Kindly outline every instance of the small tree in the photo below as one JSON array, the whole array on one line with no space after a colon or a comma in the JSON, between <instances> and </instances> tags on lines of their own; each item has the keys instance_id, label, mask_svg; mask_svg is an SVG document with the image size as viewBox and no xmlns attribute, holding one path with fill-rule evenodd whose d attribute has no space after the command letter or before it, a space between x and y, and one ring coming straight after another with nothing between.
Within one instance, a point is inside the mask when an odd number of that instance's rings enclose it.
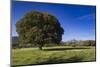
<instances>
[{"instance_id":1,"label":"small tree","mask_svg":"<svg viewBox=\"0 0 100 67\"><path fill-rule=\"evenodd\" d=\"M44 13L36 11L33 11L29 12L22 18L16 23L16 31L18 32L19 36L19 41L21 45L30 43L33 44L34 42L35 46L38 46L40 50L42 50L42 46L45 44L52 43L56 43L56 44L60 43L60 42L62 39L62 35L64 31L59 22L56 18L55 16L54 18L54 16L47 13Z\"/></svg>"}]
</instances>

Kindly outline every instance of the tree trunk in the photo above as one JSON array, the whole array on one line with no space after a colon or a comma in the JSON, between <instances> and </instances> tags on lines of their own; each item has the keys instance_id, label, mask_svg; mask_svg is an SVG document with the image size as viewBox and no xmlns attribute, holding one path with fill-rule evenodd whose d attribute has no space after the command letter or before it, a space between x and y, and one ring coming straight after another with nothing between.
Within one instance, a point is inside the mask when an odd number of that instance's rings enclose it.
<instances>
[{"instance_id":1,"label":"tree trunk","mask_svg":"<svg viewBox=\"0 0 100 67\"><path fill-rule=\"evenodd\" d=\"M42 50L42 46L39 46L39 50Z\"/></svg>"},{"instance_id":2,"label":"tree trunk","mask_svg":"<svg viewBox=\"0 0 100 67\"><path fill-rule=\"evenodd\" d=\"M43 44L41 42L38 46L40 51L41 49L42 51Z\"/></svg>"},{"instance_id":3,"label":"tree trunk","mask_svg":"<svg viewBox=\"0 0 100 67\"><path fill-rule=\"evenodd\" d=\"M39 48L39 50L42 50L42 45L40 43Z\"/></svg>"}]
</instances>

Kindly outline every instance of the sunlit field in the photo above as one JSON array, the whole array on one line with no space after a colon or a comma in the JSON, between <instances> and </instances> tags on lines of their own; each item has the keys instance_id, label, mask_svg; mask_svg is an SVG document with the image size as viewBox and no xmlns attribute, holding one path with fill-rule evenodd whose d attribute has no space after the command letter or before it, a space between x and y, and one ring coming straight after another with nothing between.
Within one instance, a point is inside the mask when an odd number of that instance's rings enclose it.
<instances>
[{"instance_id":1,"label":"sunlit field","mask_svg":"<svg viewBox=\"0 0 100 67\"><path fill-rule=\"evenodd\" d=\"M22 48L12 49L12 62L14 66L17 65L31 65L44 64L63 63L79 62L90 61L95 61L95 47L91 46L75 46L77 47L69 46L56 46L54 47L43 47L43 50L39 50L38 48Z\"/></svg>"}]
</instances>

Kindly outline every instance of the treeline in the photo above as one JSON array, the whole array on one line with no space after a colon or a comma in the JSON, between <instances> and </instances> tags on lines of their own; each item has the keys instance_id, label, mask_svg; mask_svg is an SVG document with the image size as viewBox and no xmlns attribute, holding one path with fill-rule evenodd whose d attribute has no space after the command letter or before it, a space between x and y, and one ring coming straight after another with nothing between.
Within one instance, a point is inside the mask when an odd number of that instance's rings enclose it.
<instances>
[{"instance_id":1,"label":"treeline","mask_svg":"<svg viewBox=\"0 0 100 67\"><path fill-rule=\"evenodd\" d=\"M72 41L62 42L62 44L66 46L67 45L68 46L72 45L70 46L96 46L96 41L94 40L70 40Z\"/></svg>"},{"instance_id":2,"label":"treeline","mask_svg":"<svg viewBox=\"0 0 100 67\"><path fill-rule=\"evenodd\" d=\"M47 47L52 46L50 47L55 46L74 46L72 47L79 46L96 46L96 41L94 40L71 40L69 41L59 43L61 44L57 44L49 43L51 44L46 44L43 46ZM27 44L20 45L18 39L18 37L12 37L12 48L26 48L33 47L37 47L37 46L33 44L29 44L25 45Z\"/></svg>"}]
</instances>

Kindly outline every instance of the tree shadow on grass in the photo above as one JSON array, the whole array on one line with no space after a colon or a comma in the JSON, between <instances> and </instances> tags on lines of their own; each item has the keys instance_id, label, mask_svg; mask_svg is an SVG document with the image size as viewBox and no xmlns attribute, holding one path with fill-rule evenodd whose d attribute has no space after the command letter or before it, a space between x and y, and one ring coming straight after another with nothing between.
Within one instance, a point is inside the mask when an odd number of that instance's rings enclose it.
<instances>
[{"instance_id":1,"label":"tree shadow on grass","mask_svg":"<svg viewBox=\"0 0 100 67\"><path fill-rule=\"evenodd\" d=\"M57 57L53 58L50 58L46 61L38 63L39 64L53 64L66 63L72 63L76 62L80 62L84 59L81 57L74 56L69 58L65 59L60 58L62 57L56 58Z\"/></svg>"},{"instance_id":2,"label":"tree shadow on grass","mask_svg":"<svg viewBox=\"0 0 100 67\"><path fill-rule=\"evenodd\" d=\"M56 51L69 50L73 50L80 49L78 50L85 49L91 49L87 47L88 48L84 47L86 48L75 48L77 47L73 48L75 47L69 48L64 48L66 47L62 48L63 47L59 48L55 48L43 49L43 51Z\"/></svg>"}]
</instances>

